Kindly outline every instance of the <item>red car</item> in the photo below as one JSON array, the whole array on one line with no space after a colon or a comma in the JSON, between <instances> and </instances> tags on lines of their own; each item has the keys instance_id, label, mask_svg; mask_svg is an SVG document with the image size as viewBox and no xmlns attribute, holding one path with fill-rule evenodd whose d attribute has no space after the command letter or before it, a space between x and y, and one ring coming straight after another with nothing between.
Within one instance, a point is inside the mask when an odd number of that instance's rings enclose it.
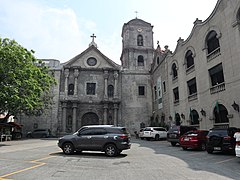
<instances>
[{"instance_id":1,"label":"red car","mask_svg":"<svg viewBox=\"0 0 240 180\"><path fill-rule=\"evenodd\" d=\"M189 148L193 149L206 150L206 144L208 131L206 130L193 130L195 131L190 131L186 133L179 138L181 148L182 146L183 150L185 150Z\"/></svg>"}]
</instances>

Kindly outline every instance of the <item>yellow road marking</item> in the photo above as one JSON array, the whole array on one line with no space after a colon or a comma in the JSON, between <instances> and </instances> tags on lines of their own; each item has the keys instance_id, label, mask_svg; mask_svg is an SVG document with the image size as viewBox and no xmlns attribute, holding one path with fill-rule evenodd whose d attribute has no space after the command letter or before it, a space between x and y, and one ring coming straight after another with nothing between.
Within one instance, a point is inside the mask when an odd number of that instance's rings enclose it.
<instances>
[{"instance_id":1,"label":"yellow road marking","mask_svg":"<svg viewBox=\"0 0 240 180\"><path fill-rule=\"evenodd\" d=\"M228 159L221 161L215 163L215 164L219 164L222 163L236 159L237 158L231 158L229 159Z\"/></svg>"},{"instance_id":2,"label":"yellow road marking","mask_svg":"<svg viewBox=\"0 0 240 180\"><path fill-rule=\"evenodd\" d=\"M7 177L18 173L26 171L32 169L39 167L46 164L47 163L40 163L40 164L33 166L32 166L28 168L27 168L17 171L11 173L1 176L1 178Z\"/></svg>"},{"instance_id":3,"label":"yellow road marking","mask_svg":"<svg viewBox=\"0 0 240 180\"><path fill-rule=\"evenodd\" d=\"M39 162L39 161L47 159L54 157L56 156L49 156L39 159L30 161L26 161L28 162L38 164L27 168L12 172L13 173L10 173L0 176L0 180L8 180L10 179L6 179L4 178L15 174L16 174L29 170L45 165L47 163L41 162Z\"/></svg>"}]
</instances>

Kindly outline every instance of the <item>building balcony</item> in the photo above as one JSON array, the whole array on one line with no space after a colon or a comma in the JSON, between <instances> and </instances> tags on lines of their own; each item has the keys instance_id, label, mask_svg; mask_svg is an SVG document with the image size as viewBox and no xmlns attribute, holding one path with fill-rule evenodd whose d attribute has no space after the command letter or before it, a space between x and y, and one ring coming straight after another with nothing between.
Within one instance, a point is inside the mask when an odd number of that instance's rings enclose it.
<instances>
[{"instance_id":1,"label":"building balcony","mask_svg":"<svg viewBox=\"0 0 240 180\"><path fill-rule=\"evenodd\" d=\"M224 82L220 84L218 84L216 85L211 87L210 89L210 93L213 94L220 92L225 90L225 82Z\"/></svg>"},{"instance_id":2,"label":"building balcony","mask_svg":"<svg viewBox=\"0 0 240 180\"><path fill-rule=\"evenodd\" d=\"M220 55L221 55L220 51L220 47L217 48L213 51L211 53L207 54L207 60L208 62Z\"/></svg>"},{"instance_id":3,"label":"building balcony","mask_svg":"<svg viewBox=\"0 0 240 180\"><path fill-rule=\"evenodd\" d=\"M195 93L188 96L188 101L192 101L198 99L197 93Z\"/></svg>"}]
</instances>

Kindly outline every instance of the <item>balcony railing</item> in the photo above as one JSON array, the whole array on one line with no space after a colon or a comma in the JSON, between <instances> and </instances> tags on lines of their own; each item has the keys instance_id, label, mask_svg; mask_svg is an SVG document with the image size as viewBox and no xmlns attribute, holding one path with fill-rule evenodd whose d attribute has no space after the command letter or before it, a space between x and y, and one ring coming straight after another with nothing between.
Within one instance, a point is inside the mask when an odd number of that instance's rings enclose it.
<instances>
[{"instance_id":1,"label":"balcony railing","mask_svg":"<svg viewBox=\"0 0 240 180\"><path fill-rule=\"evenodd\" d=\"M225 90L225 82L224 82L220 84L218 84L216 85L211 87L210 89L210 93L213 94L220 92Z\"/></svg>"},{"instance_id":2,"label":"balcony railing","mask_svg":"<svg viewBox=\"0 0 240 180\"><path fill-rule=\"evenodd\" d=\"M198 99L197 93L195 93L188 96L188 101L192 101Z\"/></svg>"},{"instance_id":3,"label":"balcony railing","mask_svg":"<svg viewBox=\"0 0 240 180\"><path fill-rule=\"evenodd\" d=\"M208 62L220 55L221 55L220 51L220 47L217 48L213 51L211 53L207 54L207 60Z\"/></svg>"}]
</instances>

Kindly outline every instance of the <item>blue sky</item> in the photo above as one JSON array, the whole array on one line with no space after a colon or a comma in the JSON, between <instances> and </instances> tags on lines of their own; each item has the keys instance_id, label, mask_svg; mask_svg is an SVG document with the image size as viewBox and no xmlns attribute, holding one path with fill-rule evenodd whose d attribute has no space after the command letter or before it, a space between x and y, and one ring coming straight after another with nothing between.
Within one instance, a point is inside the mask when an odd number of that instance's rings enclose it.
<instances>
[{"instance_id":1,"label":"blue sky","mask_svg":"<svg viewBox=\"0 0 240 180\"><path fill-rule=\"evenodd\" d=\"M136 17L135 11L138 11L137 16L141 19L150 23L154 26L154 47L158 39L161 47L168 45L173 52L179 38L187 39L193 27L193 23L197 18L204 21L212 12L218 0L0 0L0 37L14 39L20 44L28 49L34 49L36 58L57 59L62 62L66 62L86 49L91 41L90 36L94 33L97 37L95 40L100 51L109 58L120 65L120 60L122 44L121 33L123 24Z\"/></svg>"}]
</instances>

